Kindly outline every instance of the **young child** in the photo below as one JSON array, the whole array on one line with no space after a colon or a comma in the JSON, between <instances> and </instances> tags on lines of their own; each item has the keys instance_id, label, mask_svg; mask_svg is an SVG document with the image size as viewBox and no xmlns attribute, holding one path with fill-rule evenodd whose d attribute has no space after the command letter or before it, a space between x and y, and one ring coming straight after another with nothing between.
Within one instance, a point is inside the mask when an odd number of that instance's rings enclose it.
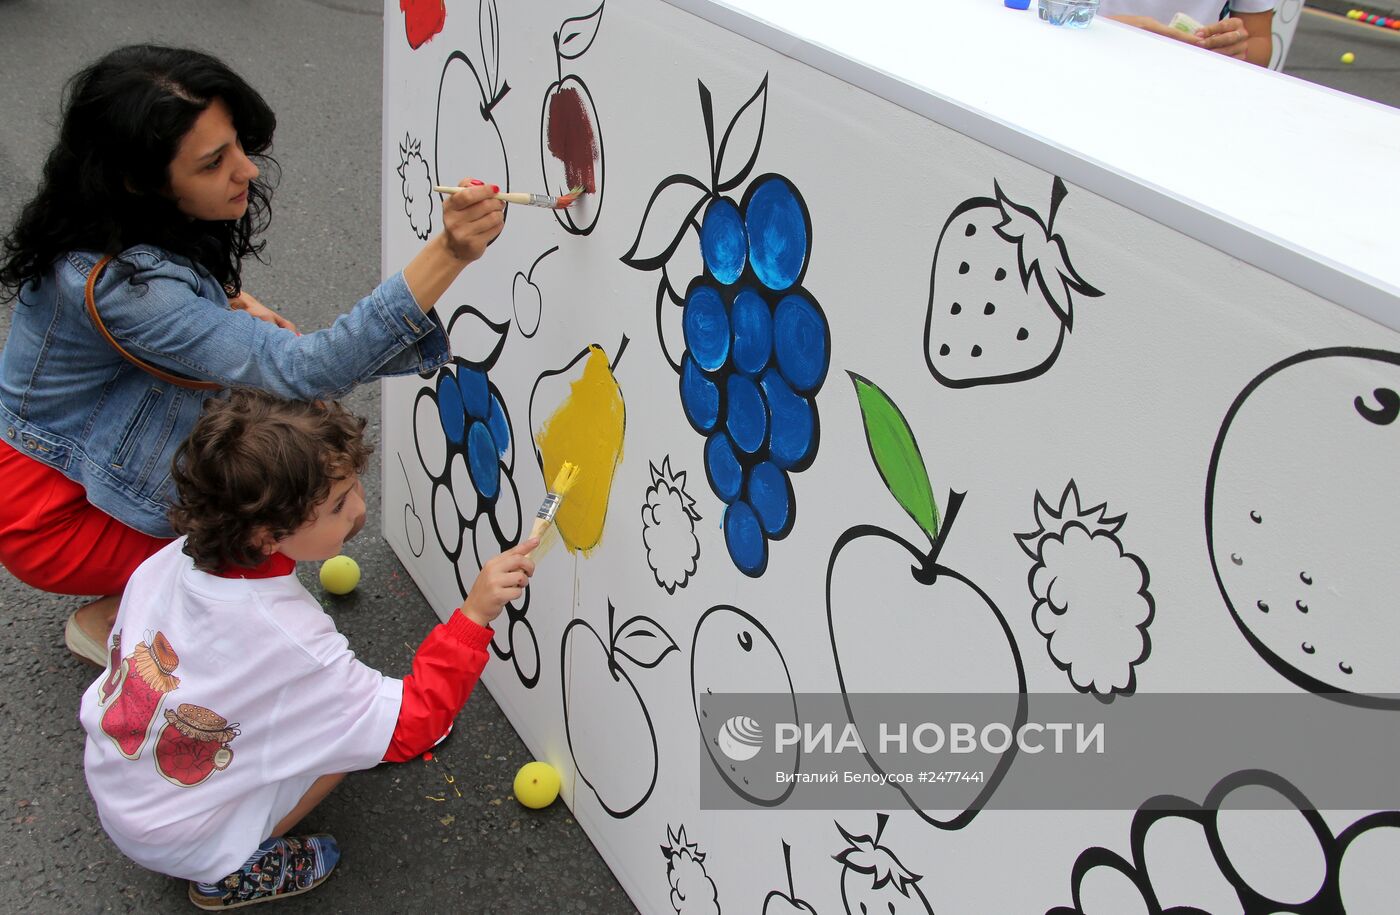
<instances>
[{"instance_id":1,"label":"young child","mask_svg":"<svg viewBox=\"0 0 1400 915\"><path fill-rule=\"evenodd\" d=\"M337 554L364 507L358 480L371 449L363 440L364 422L333 402L288 402L257 391L241 390L211 401L175 457L173 527L183 535L138 566L123 596L110 643L109 668L83 695L79 719L86 731L85 771L104 828L123 853L147 868L190 880L189 897L199 908L218 909L301 893L321 883L340 857L330 835L284 837L349 771L415 758L444 737L488 661L489 625L508 601L519 598L534 570L531 539L485 563L462 606L425 638L414 656L412 674L399 682L359 662L330 618L294 575L296 561L322 561Z\"/></svg>"}]
</instances>

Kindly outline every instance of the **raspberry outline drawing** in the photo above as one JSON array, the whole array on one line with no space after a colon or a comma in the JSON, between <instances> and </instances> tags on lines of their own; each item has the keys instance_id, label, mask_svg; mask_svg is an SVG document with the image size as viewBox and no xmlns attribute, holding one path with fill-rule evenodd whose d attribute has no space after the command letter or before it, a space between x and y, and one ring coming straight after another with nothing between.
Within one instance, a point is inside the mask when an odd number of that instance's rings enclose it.
<instances>
[{"instance_id":1,"label":"raspberry outline drawing","mask_svg":"<svg viewBox=\"0 0 1400 915\"><path fill-rule=\"evenodd\" d=\"M937 381L952 388L1023 381L1045 373L1058 358L1066 335L1073 327L1073 296L1098 297L1104 294L1084 280L1071 264L1064 238L1054 231L1056 216L1068 190L1058 175L1053 180L1048 216L1043 219L1035 210L1011 201L995 180L993 197L974 197L961 202L945 221L935 248L924 337L925 362Z\"/></svg>"},{"instance_id":2,"label":"raspberry outline drawing","mask_svg":"<svg viewBox=\"0 0 1400 915\"><path fill-rule=\"evenodd\" d=\"M1125 550L1117 535L1128 516L1108 516L1106 503L1082 509L1077 483L1071 478L1054 509L1038 490L1033 504L1037 530L1014 536L1019 546L1035 563L1028 576L1028 586L1036 602L1031 613L1036 629L1045 639L1052 662L1067 675L1075 689L1108 704L1117 696L1133 695L1136 688L1136 668L1151 655L1149 628L1155 616L1155 602L1148 589L1151 574L1139 557Z\"/></svg>"},{"instance_id":3,"label":"raspberry outline drawing","mask_svg":"<svg viewBox=\"0 0 1400 915\"><path fill-rule=\"evenodd\" d=\"M696 571L700 554L700 545L695 533L695 523L703 519L695 508L695 499L686 491L687 471L672 472L668 454L659 468L653 463L648 463L652 484L647 488L641 510L646 561L657 584L671 595L678 588L684 588Z\"/></svg>"},{"instance_id":4,"label":"raspberry outline drawing","mask_svg":"<svg viewBox=\"0 0 1400 915\"><path fill-rule=\"evenodd\" d=\"M419 240L428 240L433 228L434 194L430 167L422 155L421 142L405 133L404 141L399 144L400 161L396 171L401 179L401 193L404 203L404 208L411 229Z\"/></svg>"},{"instance_id":5,"label":"raspberry outline drawing","mask_svg":"<svg viewBox=\"0 0 1400 915\"><path fill-rule=\"evenodd\" d=\"M667 861L666 875L671 889L670 898L671 906L678 915L719 915L720 911L716 886L705 870L704 863L708 853L700 851L697 843L688 841L684 824L676 831L667 824L667 844L660 847Z\"/></svg>"}]
</instances>

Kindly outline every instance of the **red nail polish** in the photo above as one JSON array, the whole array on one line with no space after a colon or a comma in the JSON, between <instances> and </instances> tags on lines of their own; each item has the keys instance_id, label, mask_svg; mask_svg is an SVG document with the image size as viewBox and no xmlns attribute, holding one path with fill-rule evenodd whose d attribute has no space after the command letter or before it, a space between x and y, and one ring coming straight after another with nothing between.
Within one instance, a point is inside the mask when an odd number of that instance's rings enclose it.
<instances>
[{"instance_id":1,"label":"red nail polish","mask_svg":"<svg viewBox=\"0 0 1400 915\"><path fill-rule=\"evenodd\" d=\"M477 179L471 179L471 186L481 186L485 183Z\"/></svg>"},{"instance_id":2,"label":"red nail polish","mask_svg":"<svg viewBox=\"0 0 1400 915\"><path fill-rule=\"evenodd\" d=\"M491 189L492 193L499 193L500 189L498 185L492 184Z\"/></svg>"}]
</instances>

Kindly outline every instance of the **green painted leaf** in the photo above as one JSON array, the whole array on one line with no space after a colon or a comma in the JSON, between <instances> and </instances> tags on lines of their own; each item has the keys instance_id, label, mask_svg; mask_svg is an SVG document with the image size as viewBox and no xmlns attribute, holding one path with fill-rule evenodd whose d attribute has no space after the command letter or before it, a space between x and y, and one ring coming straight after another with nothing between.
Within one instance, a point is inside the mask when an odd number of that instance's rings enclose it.
<instances>
[{"instance_id":1,"label":"green painted leaf","mask_svg":"<svg viewBox=\"0 0 1400 915\"><path fill-rule=\"evenodd\" d=\"M909 424L898 408L882 390L867 379L853 373L848 373L854 383L870 451L879 472L886 486L901 506L925 532L932 541L936 541L939 527L939 515L926 468Z\"/></svg>"}]
</instances>

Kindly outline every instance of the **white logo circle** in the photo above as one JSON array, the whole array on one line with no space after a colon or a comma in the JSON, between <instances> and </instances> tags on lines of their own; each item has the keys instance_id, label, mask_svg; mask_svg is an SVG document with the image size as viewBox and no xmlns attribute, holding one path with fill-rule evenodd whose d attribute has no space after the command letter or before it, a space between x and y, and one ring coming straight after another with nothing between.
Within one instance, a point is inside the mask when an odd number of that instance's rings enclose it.
<instances>
[{"instance_id":1,"label":"white logo circle","mask_svg":"<svg viewBox=\"0 0 1400 915\"><path fill-rule=\"evenodd\" d=\"M737 715L728 719L721 728L718 735L718 744L722 752L732 760L742 762L754 758L761 748L762 738L762 726L750 717Z\"/></svg>"}]
</instances>

